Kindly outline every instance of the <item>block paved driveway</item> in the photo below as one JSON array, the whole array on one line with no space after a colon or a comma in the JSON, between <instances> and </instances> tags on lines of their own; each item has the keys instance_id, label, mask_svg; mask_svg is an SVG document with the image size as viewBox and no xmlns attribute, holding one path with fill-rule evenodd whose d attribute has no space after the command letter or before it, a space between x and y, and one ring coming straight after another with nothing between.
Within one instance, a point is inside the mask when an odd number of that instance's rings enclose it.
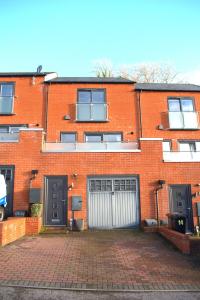
<instances>
[{"instance_id":1,"label":"block paved driveway","mask_svg":"<svg viewBox=\"0 0 200 300\"><path fill-rule=\"evenodd\" d=\"M188 256L182 254L162 238L156 234L150 234L129 230L119 231L99 231L77 232L60 235L42 235L34 237L26 237L0 249L0 285L29 286L41 287L85 289L128 290L128 289L141 290L171 290L175 289L186 290L200 290L200 259Z\"/></svg>"}]
</instances>

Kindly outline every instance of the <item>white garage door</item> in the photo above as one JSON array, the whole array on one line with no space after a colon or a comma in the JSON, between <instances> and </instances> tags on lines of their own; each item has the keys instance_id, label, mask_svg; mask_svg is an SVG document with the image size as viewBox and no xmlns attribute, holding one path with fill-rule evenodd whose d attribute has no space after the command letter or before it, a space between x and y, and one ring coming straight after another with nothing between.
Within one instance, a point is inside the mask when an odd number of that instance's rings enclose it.
<instances>
[{"instance_id":1,"label":"white garage door","mask_svg":"<svg viewBox=\"0 0 200 300\"><path fill-rule=\"evenodd\" d=\"M125 177L121 178L115 177L117 178L90 178L88 181L88 222L89 228L125 228L137 226L139 223L139 207L138 202L137 183L137 179L132 177Z\"/></svg>"}]
</instances>

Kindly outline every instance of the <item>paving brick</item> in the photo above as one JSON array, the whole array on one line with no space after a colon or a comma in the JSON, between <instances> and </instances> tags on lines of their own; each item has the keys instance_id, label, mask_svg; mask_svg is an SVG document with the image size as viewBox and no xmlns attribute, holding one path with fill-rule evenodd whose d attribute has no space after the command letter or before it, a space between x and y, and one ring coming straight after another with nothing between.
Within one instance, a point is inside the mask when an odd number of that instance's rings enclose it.
<instances>
[{"instance_id":1,"label":"paving brick","mask_svg":"<svg viewBox=\"0 0 200 300\"><path fill-rule=\"evenodd\" d=\"M69 234L67 238L63 238L63 235L53 236L38 236L33 239L31 237L27 237L12 244L0 249L1 258L0 267L3 271L0 275L0 284L4 284L52 287L57 287L81 289L83 288L96 289L107 289L124 290L122 289L150 290L181 289L185 290L200 289L200 260L191 256L186 256L180 253L156 234L135 233L130 230L118 231L102 231L78 233Z\"/></svg>"}]
</instances>

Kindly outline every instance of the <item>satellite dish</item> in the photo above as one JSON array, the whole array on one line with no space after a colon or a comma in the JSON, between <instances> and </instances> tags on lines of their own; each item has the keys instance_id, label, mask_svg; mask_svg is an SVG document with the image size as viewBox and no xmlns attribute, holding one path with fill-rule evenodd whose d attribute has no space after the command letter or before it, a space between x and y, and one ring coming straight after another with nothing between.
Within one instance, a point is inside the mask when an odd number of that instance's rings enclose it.
<instances>
[{"instance_id":1,"label":"satellite dish","mask_svg":"<svg viewBox=\"0 0 200 300\"><path fill-rule=\"evenodd\" d=\"M42 65L39 65L37 68L37 73L41 73L42 69Z\"/></svg>"}]
</instances>

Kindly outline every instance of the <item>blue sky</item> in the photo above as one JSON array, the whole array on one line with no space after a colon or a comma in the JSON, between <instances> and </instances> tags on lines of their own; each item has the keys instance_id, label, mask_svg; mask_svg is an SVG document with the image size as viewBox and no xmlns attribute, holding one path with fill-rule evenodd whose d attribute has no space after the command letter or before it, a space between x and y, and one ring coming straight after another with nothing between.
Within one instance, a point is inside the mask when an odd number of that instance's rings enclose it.
<instances>
[{"instance_id":1,"label":"blue sky","mask_svg":"<svg viewBox=\"0 0 200 300\"><path fill-rule=\"evenodd\" d=\"M94 61L107 58L112 61L114 67L126 64L132 64L144 62L167 62L173 64L178 71L187 72L200 69L200 0L195 0L0 0L0 24L1 32L0 55L0 71L34 71L40 63L43 67L43 71L57 71L60 76L93 76Z\"/></svg>"}]
</instances>

